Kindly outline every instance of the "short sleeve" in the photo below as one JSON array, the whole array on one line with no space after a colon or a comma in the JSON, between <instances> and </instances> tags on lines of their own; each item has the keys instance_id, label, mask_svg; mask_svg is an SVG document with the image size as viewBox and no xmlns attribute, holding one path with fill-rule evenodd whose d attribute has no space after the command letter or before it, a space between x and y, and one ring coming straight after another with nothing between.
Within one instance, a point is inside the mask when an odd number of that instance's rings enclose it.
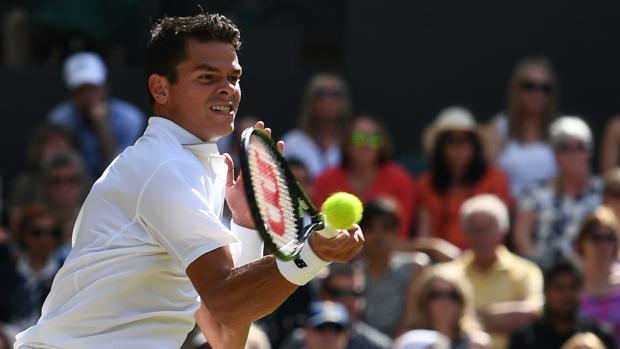
<instances>
[{"instance_id":1,"label":"short sleeve","mask_svg":"<svg viewBox=\"0 0 620 349\"><path fill-rule=\"evenodd\" d=\"M223 193L206 192L206 186L202 183L201 176L192 174L198 170L194 167L179 160L175 160L167 163L159 168L147 182L138 201L137 213L140 220L145 226L148 233L185 269L195 260L202 255L215 249L239 241L223 224L216 214L210 202L212 195L223 195Z\"/></svg>"}]
</instances>

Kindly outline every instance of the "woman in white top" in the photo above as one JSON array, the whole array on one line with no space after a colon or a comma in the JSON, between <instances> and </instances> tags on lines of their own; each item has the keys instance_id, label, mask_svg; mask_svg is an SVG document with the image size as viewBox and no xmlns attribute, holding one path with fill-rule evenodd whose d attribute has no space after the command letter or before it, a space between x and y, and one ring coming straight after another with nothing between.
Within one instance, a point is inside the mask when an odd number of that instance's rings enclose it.
<instances>
[{"instance_id":1,"label":"woman in white top","mask_svg":"<svg viewBox=\"0 0 620 349\"><path fill-rule=\"evenodd\" d=\"M525 58L519 62L515 68L509 85L507 105L507 110L494 118L491 125L493 138L492 156L496 158L500 167L504 169L510 178L512 194L517 198L521 196L529 186L547 181L556 175L556 167L553 152L546 140L546 131L550 123L556 115L559 97L557 80L550 62L543 58Z\"/></svg>"},{"instance_id":2,"label":"woman in white top","mask_svg":"<svg viewBox=\"0 0 620 349\"><path fill-rule=\"evenodd\" d=\"M340 145L341 136L348 125L348 121L351 111L351 102L348 88L344 79L335 75L324 73L320 73L311 78L306 87L301 113L297 128L284 135L283 139L286 143L285 157L297 159L304 163L312 178L318 176L325 168L338 165L341 158Z\"/></svg>"}]
</instances>

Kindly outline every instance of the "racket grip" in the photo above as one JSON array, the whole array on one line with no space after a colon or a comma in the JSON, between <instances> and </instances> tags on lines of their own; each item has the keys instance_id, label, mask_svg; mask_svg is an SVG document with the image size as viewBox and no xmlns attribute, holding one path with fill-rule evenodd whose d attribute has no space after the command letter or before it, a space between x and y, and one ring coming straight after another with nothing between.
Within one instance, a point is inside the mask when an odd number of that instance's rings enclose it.
<instances>
[{"instance_id":1,"label":"racket grip","mask_svg":"<svg viewBox=\"0 0 620 349\"><path fill-rule=\"evenodd\" d=\"M315 232L328 239L329 239L333 238L338 235L338 230L330 226L326 223L325 224L325 228L321 230L318 230Z\"/></svg>"}]
</instances>

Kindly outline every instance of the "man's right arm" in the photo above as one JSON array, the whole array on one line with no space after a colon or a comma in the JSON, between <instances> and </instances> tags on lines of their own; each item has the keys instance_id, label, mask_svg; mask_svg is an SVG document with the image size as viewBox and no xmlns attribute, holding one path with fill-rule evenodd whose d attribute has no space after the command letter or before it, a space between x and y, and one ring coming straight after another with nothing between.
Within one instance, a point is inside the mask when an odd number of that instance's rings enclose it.
<instances>
[{"instance_id":1,"label":"man's right arm","mask_svg":"<svg viewBox=\"0 0 620 349\"><path fill-rule=\"evenodd\" d=\"M197 318L202 318L202 330L212 343L226 343L222 347L235 348L236 338L247 336L247 331L252 322L272 312L299 286L290 282L282 275L274 256L267 256L234 269L229 247L221 247L203 255L190 264L186 271L199 294L206 309L199 311ZM360 230L352 232L344 232L332 239L327 239L315 234L311 235L309 244L320 259L329 261L348 262L361 248L364 240Z\"/></svg>"}]
</instances>

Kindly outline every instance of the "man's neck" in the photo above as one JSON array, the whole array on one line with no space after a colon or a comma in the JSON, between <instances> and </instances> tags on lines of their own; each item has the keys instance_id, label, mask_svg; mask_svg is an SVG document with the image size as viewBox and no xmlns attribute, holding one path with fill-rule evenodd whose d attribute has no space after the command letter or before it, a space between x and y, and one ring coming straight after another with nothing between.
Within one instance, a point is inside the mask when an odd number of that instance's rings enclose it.
<instances>
[{"instance_id":1,"label":"man's neck","mask_svg":"<svg viewBox=\"0 0 620 349\"><path fill-rule=\"evenodd\" d=\"M484 256L474 255L473 264L476 269L480 271L486 271L490 269L497 261L498 260L498 256L497 249L492 255L488 256Z\"/></svg>"},{"instance_id":2,"label":"man's neck","mask_svg":"<svg viewBox=\"0 0 620 349\"><path fill-rule=\"evenodd\" d=\"M574 329L576 325L577 317L576 313L572 316L557 316L548 313L547 315L549 322L553 328L556 332L563 335L571 333Z\"/></svg>"}]
</instances>

